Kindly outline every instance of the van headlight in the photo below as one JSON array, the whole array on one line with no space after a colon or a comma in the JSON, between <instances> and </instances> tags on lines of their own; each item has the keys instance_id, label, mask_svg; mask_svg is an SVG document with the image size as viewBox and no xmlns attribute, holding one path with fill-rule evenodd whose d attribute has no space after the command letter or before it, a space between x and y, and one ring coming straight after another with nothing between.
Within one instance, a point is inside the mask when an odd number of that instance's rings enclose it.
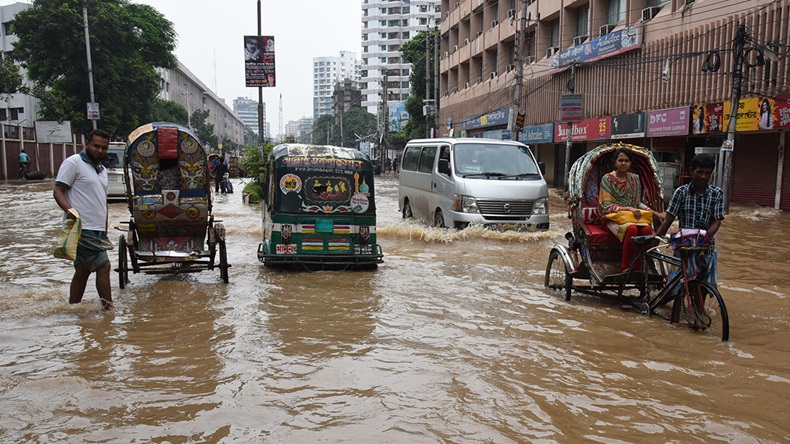
<instances>
[{"instance_id":1,"label":"van headlight","mask_svg":"<svg viewBox=\"0 0 790 444\"><path fill-rule=\"evenodd\" d=\"M478 209L476 201L474 197L470 196L459 195L455 194L453 202L453 210L458 212L471 213L477 213Z\"/></svg>"},{"instance_id":2,"label":"van headlight","mask_svg":"<svg viewBox=\"0 0 790 444\"><path fill-rule=\"evenodd\" d=\"M541 198L534 201L533 205L533 209L532 213L536 215L548 214L548 198Z\"/></svg>"}]
</instances>

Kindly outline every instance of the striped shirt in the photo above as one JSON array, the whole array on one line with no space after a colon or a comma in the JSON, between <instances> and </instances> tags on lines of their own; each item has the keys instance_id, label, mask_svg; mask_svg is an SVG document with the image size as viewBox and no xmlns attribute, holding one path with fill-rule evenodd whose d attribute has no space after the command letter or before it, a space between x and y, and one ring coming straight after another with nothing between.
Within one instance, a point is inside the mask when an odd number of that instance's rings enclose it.
<instances>
[{"instance_id":1,"label":"striped shirt","mask_svg":"<svg viewBox=\"0 0 790 444\"><path fill-rule=\"evenodd\" d=\"M678 188L675 192L666 211L677 218L681 229L687 228L708 229L714 220L724 220L723 191L718 187L708 184L704 192L698 195L694 190L693 183L689 183Z\"/></svg>"}]
</instances>

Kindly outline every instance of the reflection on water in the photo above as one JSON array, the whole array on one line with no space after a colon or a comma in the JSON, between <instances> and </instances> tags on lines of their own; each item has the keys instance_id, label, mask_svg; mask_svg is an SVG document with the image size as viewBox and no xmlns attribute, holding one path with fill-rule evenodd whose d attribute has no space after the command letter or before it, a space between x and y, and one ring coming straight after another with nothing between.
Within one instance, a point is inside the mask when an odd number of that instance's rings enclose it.
<instances>
[{"instance_id":1,"label":"reflection on water","mask_svg":"<svg viewBox=\"0 0 790 444\"><path fill-rule=\"evenodd\" d=\"M561 199L554 193L550 203L552 228L546 232L496 232L473 227L462 231L431 228L421 221L403 221L397 208L397 180L385 175L377 178L378 234L386 259L376 272L307 272L264 269L255 256L261 233L260 206L243 206L239 194L216 196L215 213L228 229L230 284L222 284L216 271L176 276L130 275L130 285L120 291L113 273L114 312L103 313L91 282L82 305L67 304L71 265L51 257L49 248L58 230L59 212L51 196L52 183L0 184L0 204L8 210L0 230L0 408L0 433L7 442L498 442L787 442L790 436L785 418L790 396L787 296L790 289L788 215L776 210L746 207L732 208L717 238L720 255L720 284L731 316L731 343L722 344L656 317L646 318L596 297L577 295L569 302L542 287L549 249L570 227ZM113 227L130 218L125 204L111 204L110 219Z\"/></svg>"}]
</instances>

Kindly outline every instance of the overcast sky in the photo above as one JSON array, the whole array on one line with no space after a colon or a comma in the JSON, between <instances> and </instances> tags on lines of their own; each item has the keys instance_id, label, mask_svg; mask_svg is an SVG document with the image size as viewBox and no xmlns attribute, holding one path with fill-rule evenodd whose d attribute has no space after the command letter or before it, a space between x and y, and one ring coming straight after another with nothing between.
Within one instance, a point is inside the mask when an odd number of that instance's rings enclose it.
<instances>
[{"instance_id":1,"label":"overcast sky","mask_svg":"<svg viewBox=\"0 0 790 444\"><path fill-rule=\"evenodd\" d=\"M304 117L312 117L312 58L324 56L338 56L340 51L352 51L360 58L361 44L361 0L261 0L262 20L262 35L275 35L276 55L277 87L263 89L267 112L267 119L273 134L279 134L279 94L283 97L283 124ZM132 2L150 4L171 21L178 35L175 53L179 60L206 85L220 96L232 107L232 101L238 97L258 98L257 88L245 88L243 48L243 35L257 35L257 0L132 0ZM1 5L16 3L11 0L0 0Z\"/></svg>"}]
</instances>

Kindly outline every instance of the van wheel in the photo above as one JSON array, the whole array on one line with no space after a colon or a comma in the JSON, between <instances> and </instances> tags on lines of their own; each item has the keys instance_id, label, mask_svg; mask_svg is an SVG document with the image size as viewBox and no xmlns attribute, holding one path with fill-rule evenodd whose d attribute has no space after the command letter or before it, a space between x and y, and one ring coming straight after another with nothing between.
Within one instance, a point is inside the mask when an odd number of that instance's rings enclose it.
<instances>
[{"instance_id":1,"label":"van wheel","mask_svg":"<svg viewBox=\"0 0 790 444\"><path fill-rule=\"evenodd\" d=\"M442 211L438 208L435 213L434 220L434 227L440 228L444 228L445 227L444 222Z\"/></svg>"},{"instance_id":2,"label":"van wheel","mask_svg":"<svg viewBox=\"0 0 790 444\"><path fill-rule=\"evenodd\" d=\"M403 207L402 213L402 217L405 219L409 219L413 217L413 214L410 205L410 203L406 200Z\"/></svg>"}]
</instances>

